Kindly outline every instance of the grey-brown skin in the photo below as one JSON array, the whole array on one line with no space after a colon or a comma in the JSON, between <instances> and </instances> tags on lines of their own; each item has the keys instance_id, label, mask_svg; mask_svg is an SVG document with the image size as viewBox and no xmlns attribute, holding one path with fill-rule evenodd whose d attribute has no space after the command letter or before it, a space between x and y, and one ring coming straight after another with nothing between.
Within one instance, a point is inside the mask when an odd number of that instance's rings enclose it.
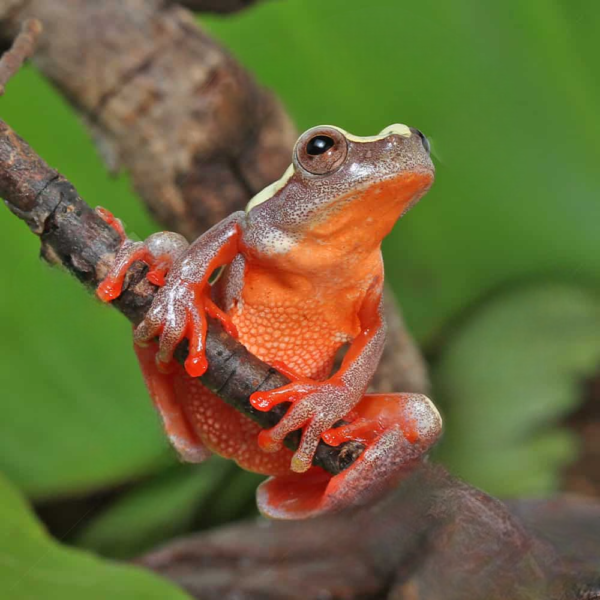
<instances>
[{"instance_id":1,"label":"grey-brown skin","mask_svg":"<svg viewBox=\"0 0 600 600\"><path fill-rule=\"evenodd\" d=\"M189 338L190 355L186 367L191 376L201 375L204 341L206 308L198 298L207 293L209 278L217 268L232 263L213 290L213 297L226 313L235 305L252 304L244 290L244 277L256 265L284 281L287 277L299 274L314 281L316 293L322 288L326 290L323 309L339 311L349 324L346 329L334 332L336 348L349 341L349 350L338 372L325 381L304 379L274 391L257 394L251 401L257 410L268 410L277 403L293 400L293 404L280 422L272 429L260 435L261 447L268 451L278 451L288 433L303 428L302 440L292 460L291 469L299 473L308 470L321 435L352 410L362 398L382 354L385 332L381 306L383 275L380 244L398 218L424 195L433 181L434 171L423 136L405 126L395 124L372 138L357 138L335 127L324 126L312 129L301 136L294 149L293 164L282 179L260 193L250 202L246 211L234 213L199 238L181 256L175 256L164 286L157 295L150 310L135 332L135 339L140 344L159 336L158 362L163 363L170 360L177 345L185 335ZM436 408L427 400L427 410L420 410L416 430L427 433L423 453L435 442L442 427ZM378 451L374 445L368 454L385 455L397 466L397 457L393 460L389 448ZM327 140L327 148L316 151L311 145L316 140ZM344 289L339 304L325 306L340 290ZM403 438L399 423L394 438ZM380 438L382 444L389 444L389 434ZM399 422L412 419L409 415L400 415ZM121 274L114 271L111 276L117 279Z\"/></svg>"}]
</instances>

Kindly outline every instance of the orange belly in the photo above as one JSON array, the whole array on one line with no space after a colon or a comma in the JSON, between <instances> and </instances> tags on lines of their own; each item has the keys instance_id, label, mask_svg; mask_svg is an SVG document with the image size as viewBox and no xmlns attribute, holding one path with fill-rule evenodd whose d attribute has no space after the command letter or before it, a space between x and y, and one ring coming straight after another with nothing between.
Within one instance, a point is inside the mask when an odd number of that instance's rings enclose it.
<instances>
[{"instance_id":1,"label":"orange belly","mask_svg":"<svg viewBox=\"0 0 600 600\"><path fill-rule=\"evenodd\" d=\"M358 325L352 310L355 299L346 300L343 293L324 298L311 290L299 289L273 280L271 273L246 271L243 295L228 312L238 331L238 338L255 356L270 364L281 363L297 375L322 380L329 376L338 349L350 339ZM275 453L267 453L260 449L257 442L261 428L253 421L227 404L203 386L199 380L190 378L181 368L174 379L175 394L191 424L201 440L211 451L234 460L245 469L268 475L280 475L289 473L292 453L285 448ZM345 313L352 316L344 320Z\"/></svg>"},{"instance_id":2,"label":"orange belly","mask_svg":"<svg viewBox=\"0 0 600 600\"><path fill-rule=\"evenodd\" d=\"M301 376L319 380L325 379L330 373L337 350L348 340L348 336L333 329L322 317L322 312L315 302L307 301L289 306L259 306L245 305L241 310L233 309L231 317L239 332L239 340L257 357L270 364L283 363L287 368Z\"/></svg>"},{"instance_id":3,"label":"orange belly","mask_svg":"<svg viewBox=\"0 0 600 600\"><path fill-rule=\"evenodd\" d=\"M337 349L346 341L343 337L327 328L322 319L318 321L312 316L310 303L290 311L280 307L258 308L246 306L241 310L232 311L232 319L238 329L239 339L253 354L268 363L280 362L300 375L316 379L324 379L329 375ZM202 385L199 380L189 377L181 368L174 377L175 395L181 404L188 419L204 445L217 454L236 461L242 468L267 475L282 475L289 472L292 453L287 448L274 453L267 453L259 448L257 440L261 429L259 425L227 404L220 398Z\"/></svg>"}]
</instances>

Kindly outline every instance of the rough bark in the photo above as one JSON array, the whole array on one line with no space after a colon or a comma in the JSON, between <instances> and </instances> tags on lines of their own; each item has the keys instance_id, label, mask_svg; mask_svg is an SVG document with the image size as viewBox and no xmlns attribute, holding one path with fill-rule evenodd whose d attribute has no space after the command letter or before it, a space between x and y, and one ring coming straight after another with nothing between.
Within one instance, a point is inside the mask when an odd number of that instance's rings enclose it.
<instances>
[{"instance_id":1,"label":"rough bark","mask_svg":"<svg viewBox=\"0 0 600 600\"><path fill-rule=\"evenodd\" d=\"M73 186L55 170L50 167L0 119L0 195L12 212L27 223L33 233L41 237L41 254L50 264L61 265L88 287L94 290L108 272L120 242L115 232L81 199ZM252 355L240 344L229 336L215 323L210 323L206 347L209 369L201 380L226 401L252 418L265 428L273 426L286 410L283 405L267 413L257 411L249 404L249 397L255 390L268 390L287 384L289 380ZM113 304L133 323L139 323L150 306L157 288L145 280L146 269L139 263L128 272L123 294ZM332 473L338 473L352 463L365 447L355 442L348 442L335 449L320 442L314 462ZM184 361L188 352L183 343L177 350L178 360ZM285 440L291 447L297 447L299 437L296 432Z\"/></svg>"},{"instance_id":2,"label":"rough bark","mask_svg":"<svg viewBox=\"0 0 600 600\"><path fill-rule=\"evenodd\" d=\"M176 540L140 558L138 562L175 581L196 598L215 600L234 594L236 598L255 599L318 600L322 598L412 600L586 600L600 597L595 572L600 554L600 506L574 498L560 498L549 501L522 501L511 504L512 512L501 502L453 478L440 466L425 464L395 492L375 505L355 512L322 517L308 523L298 522L260 522L237 524Z\"/></svg>"}]
</instances>

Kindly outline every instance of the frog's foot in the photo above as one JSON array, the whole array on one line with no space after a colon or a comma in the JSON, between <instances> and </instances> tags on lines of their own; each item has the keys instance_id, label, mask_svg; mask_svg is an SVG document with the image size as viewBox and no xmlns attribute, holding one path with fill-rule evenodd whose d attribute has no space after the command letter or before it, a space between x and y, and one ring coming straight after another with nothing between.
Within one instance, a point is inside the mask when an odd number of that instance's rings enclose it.
<instances>
[{"instance_id":1,"label":"frog's foot","mask_svg":"<svg viewBox=\"0 0 600 600\"><path fill-rule=\"evenodd\" d=\"M426 396L414 394L377 394L365 396L352 412L354 420L347 425L329 430L322 437L332 445L355 439L365 444L366 448L351 466L334 477L315 466L304 474L293 473L287 476L270 478L260 486L257 492L258 507L265 516L278 519L300 519L348 508L358 507L372 502L394 487L411 473L440 436L442 424L439 412Z\"/></svg>"},{"instance_id":2,"label":"frog's foot","mask_svg":"<svg viewBox=\"0 0 600 600\"><path fill-rule=\"evenodd\" d=\"M171 232L162 232L151 235L143 242L136 242L127 238L121 221L113 216L110 212L102 208L97 208L96 212L116 231L121 239L121 245L109 273L100 284L97 289L97 296L105 302L110 302L121 294L125 276L128 270L135 261L141 261L148 265L149 270L146 276L149 281L158 286L163 286L165 282L165 277L174 261L187 249L188 243L181 235Z\"/></svg>"},{"instance_id":3,"label":"frog's foot","mask_svg":"<svg viewBox=\"0 0 600 600\"><path fill-rule=\"evenodd\" d=\"M302 473L310 469L315 452L322 435L352 409L357 400L351 390L339 380L331 379L322 383L302 378L280 388L263 392L255 392L250 398L250 402L255 409L262 411L268 411L278 404L290 402L291 406L281 420L272 429L260 431L258 442L260 447L267 452L273 452L280 449L286 436L291 432L301 429L302 435L300 443L292 458L291 467L292 471Z\"/></svg>"},{"instance_id":4,"label":"frog's foot","mask_svg":"<svg viewBox=\"0 0 600 600\"><path fill-rule=\"evenodd\" d=\"M198 377L204 374L208 366L205 351L205 341L207 329L207 315L219 320L228 334L237 337L237 331L229 316L216 305L210 297L210 286L200 289L196 289L184 280L177 279L169 282L157 292L150 309L143 320L134 331L134 341L142 346L159 336L159 349L156 355L156 362L159 369L165 373L171 370L173 355L178 344L187 336L189 344L185 367L188 374L193 377Z\"/></svg>"}]
</instances>

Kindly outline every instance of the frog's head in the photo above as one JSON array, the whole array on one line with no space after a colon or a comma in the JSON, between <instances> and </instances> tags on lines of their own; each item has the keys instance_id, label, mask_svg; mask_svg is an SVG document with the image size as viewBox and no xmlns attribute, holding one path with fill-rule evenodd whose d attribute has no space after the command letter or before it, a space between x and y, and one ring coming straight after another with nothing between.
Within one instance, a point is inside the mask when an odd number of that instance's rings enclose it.
<instances>
[{"instance_id":1,"label":"frog's head","mask_svg":"<svg viewBox=\"0 0 600 600\"><path fill-rule=\"evenodd\" d=\"M434 167L429 155L429 142L419 130L396 123L384 129L378 136L358 137L332 126L320 126L310 129L300 136L293 150L293 162L282 178L261 192L251 200L246 209L250 230L260 229L263 249L270 253L284 253L302 241L312 244L343 246L348 252L360 245L378 245L397 220L423 196L434 182Z\"/></svg>"}]
</instances>

